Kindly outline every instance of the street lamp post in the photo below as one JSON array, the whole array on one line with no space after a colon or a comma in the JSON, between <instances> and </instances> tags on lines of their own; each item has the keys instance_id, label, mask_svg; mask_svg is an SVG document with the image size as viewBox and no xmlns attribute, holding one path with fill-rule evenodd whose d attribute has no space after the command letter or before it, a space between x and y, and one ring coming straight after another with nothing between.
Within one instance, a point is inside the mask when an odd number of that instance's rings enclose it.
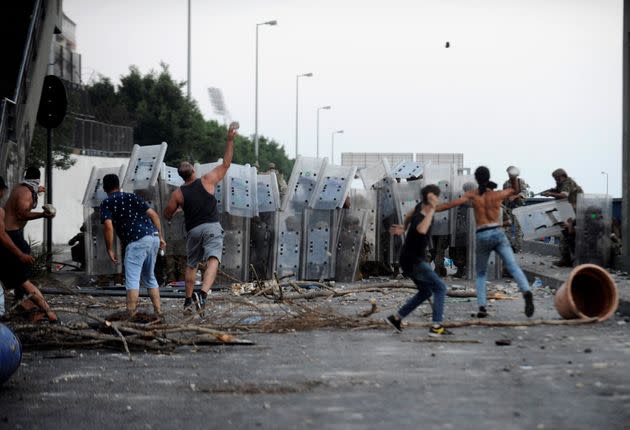
<instances>
[{"instance_id":1,"label":"street lamp post","mask_svg":"<svg viewBox=\"0 0 630 430\"><path fill-rule=\"evenodd\" d=\"M268 25L273 26L277 25L277 21L275 20L265 22L256 24L256 38L255 61L255 125L254 144L255 160L257 165L259 161L258 129L258 64L259 54L258 56L259 48L259 34L258 30L261 25Z\"/></svg>"},{"instance_id":2,"label":"street lamp post","mask_svg":"<svg viewBox=\"0 0 630 430\"><path fill-rule=\"evenodd\" d=\"M301 77L311 77L314 75L313 74L309 72L309 73L302 74L296 76L296 107L295 112L296 110L295 137L295 156L297 160L298 152L298 111L299 107L298 100L299 88L298 84L300 76Z\"/></svg>"},{"instance_id":3,"label":"street lamp post","mask_svg":"<svg viewBox=\"0 0 630 430\"><path fill-rule=\"evenodd\" d=\"M325 106L317 108L317 136L316 153L316 157L319 158L319 119L320 111L323 110L330 110L331 108L331 106Z\"/></svg>"},{"instance_id":4,"label":"street lamp post","mask_svg":"<svg viewBox=\"0 0 630 430\"><path fill-rule=\"evenodd\" d=\"M608 195L608 194L609 186L608 188L609 182L609 177L607 172L602 171L601 174L605 175L606 177L606 195Z\"/></svg>"},{"instance_id":5,"label":"street lamp post","mask_svg":"<svg viewBox=\"0 0 630 430\"><path fill-rule=\"evenodd\" d=\"M332 137L331 142L332 140L331 153L331 163L334 164L334 150L335 134L343 134L344 132L344 130L339 130L332 132L331 138Z\"/></svg>"}]
</instances>

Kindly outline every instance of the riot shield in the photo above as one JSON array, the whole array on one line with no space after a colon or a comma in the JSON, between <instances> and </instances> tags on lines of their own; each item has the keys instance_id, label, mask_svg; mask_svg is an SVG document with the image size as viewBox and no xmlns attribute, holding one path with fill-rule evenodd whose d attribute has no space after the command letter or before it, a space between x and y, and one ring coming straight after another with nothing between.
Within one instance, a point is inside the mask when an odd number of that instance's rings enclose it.
<instances>
[{"instance_id":1,"label":"riot shield","mask_svg":"<svg viewBox=\"0 0 630 430\"><path fill-rule=\"evenodd\" d=\"M280 279L287 278L293 278L297 279L299 276L300 264L302 228L302 213L296 213L291 210L292 206L289 206L287 211L278 211L276 217L276 230L274 250L275 250L275 261L276 273Z\"/></svg>"},{"instance_id":2,"label":"riot shield","mask_svg":"<svg viewBox=\"0 0 630 430\"><path fill-rule=\"evenodd\" d=\"M424 169L422 163L409 160L403 160L391 169L391 173L394 178L399 179L411 179L420 178L423 174Z\"/></svg>"},{"instance_id":3,"label":"riot shield","mask_svg":"<svg viewBox=\"0 0 630 430\"><path fill-rule=\"evenodd\" d=\"M144 190L156 185L159 174L161 170L163 161L167 148L166 141L159 145L154 145L144 146L134 145L130 158L128 167L122 185L122 189L127 192L134 192L138 190Z\"/></svg>"},{"instance_id":4,"label":"riot shield","mask_svg":"<svg viewBox=\"0 0 630 430\"><path fill-rule=\"evenodd\" d=\"M276 175L274 172L263 174L257 174L257 195L258 211L259 213L274 212L279 208L281 203Z\"/></svg>"},{"instance_id":5,"label":"riot shield","mask_svg":"<svg viewBox=\"0 0 630 430\"><path fill-rule=\"evenodd\" d=\"M307 208L304 212L303 217L304 227L303 232L302 261L301 269L302 273L301 279L320 281L318 280L333 279L335 275L335 267L336 241L340 210L320 210Z\"/></svg>"},{"instance_id":6,"label":"riot shield","mask_svg":"<svg viewBox=\"0 0 630 430\"><path fill-rule=\"evenodd\" d=\"M229 168L224 179L225 189L225 211L231 215L248 218L252 218L258 214L257 193L258 186L256 177L257 175L256 168L249 165L241 165L232 163Z\"/></svg>"},{"instance_id":7,"label":"riot shield","mask_svg":"<svg viewBox=\"0 0 630 430\"><path fill-rule=\"evenodd\" d=\"M250 219L244 217L234 216L226 212L221 215L221 225L224 231L224 236L222 258L221 263L219 267L229 282L241 281L244 282L249 280L249 269L248 265L249 259L249 253Z\"/></svg>"},{"instance_id":8,"label":"riot shield","mask_svg":"<svg viewBox=\"0 0 630 430\"><path fill-rule=\"evenodd\" d=\"M560 236L565 221L569 218L575 218L575 213L571 204L566 200L550 200L552 201L537 204L519 207L512 210L512 214L518 219L523 233L523 240L528 240L537 239L550 236Z\"/></svg>"},{"instance_id":9,"label":"riot shield","mask_svg":"<svg viewBox=\"0 0 630 430\"><path fill-rule=\"evenodd\" d=\"M91 275L106 275L117 274L121 272L122 267L122 263L113 264L108 256L103 234L103 226L100 221L100 204L107 196L102 187L102 181L104 176L108 174L117 174L119 178L123 176L124 166L119 167L101 168L93 167L83 199L84 213L84 220L86 228L85 252L86 258L86 274ZM120 243L116 234L114 234L114 249L117 256L121 257Z\"/></svg>"},{"instance_id":10,"label":"riot shield","mask_svg":"<svg viewBox=\"0 0 630 430\"><path fill-rule=\"evenodd\" d=\"M577 197L576 212L577 212L576 223L576 231L575 258L576 264L581 264L590 263L605 267L609 266L611 255L611 242L610 238L612 226L612 198L608 195L586 194L579 193Z\"/></svg>"},{"instance_id":11,"label":"riot shield","mask_svg":"<svg viewBox=\"0 0 630 430\"><path fill-rule=\"evenodd\" d=\"M309 200L309 207L313 209L322 210L328 210L339 209L343 206L349 191L356 172L356 168L331 165L325 165L317 183L316 187Z\"/></svg>"},{"instance_id":12,"label":"riot shield","mask_svg":"<svg viewBox=\"0 0 630 430\"><path fill-rule=\"evenodd\" d=\"M377 191L373 190L351 189L350 194L351 204L351 208L365 210L367 215L364 226L365 235L361 261L377 261L376 247L377 237Z\"/></svg>"},{"instance_id":13,"label":"riot shield","mask_svg":"<svg viewBox=\"0 0 630 430\"><path fill-rule=\"evenodd\" d=\"M382 158L379 163L360 169L358 173L362 180L366 190L381 188L375 185L380 183L383 179L388 178L392 178L391 171L388 161L384 158Z\"/></svg>"},{"instance_id":14,"label":"riot shield","mask_svg":"<svg viewBox=\"0 0 630 430\"><path fill-rule=\"evenodd\" d=\"M445 203L451 200L451 193L454 171L454 166L445 164L428 164L424 166L424 185L436 184L440 189L439 203ZM431 230L432 235L446 235L450 234L450 217L449 211L443 211L435 214Z\"/></svg>"},{"instance_id":15,"label":"riot shield","mask_svg":"<svg viewBox=\"0 0 630 430\"><path fill-rule=\"evenodd\" d=\"M257 189L258 209L259 215L251 219L250 242L250 264L255 272L255 276L259 279L271 279L273 276L273 270L275 266L275 256L274 247L275 243L277 210L280 205L280 200L277 180L274 172L257 175Z\"/></svg>"},{"instance_id":16,"label":"riot shield","mask_svg":"<svg viewBox=\"0 0 630 430\"><path fill-rule=\"evenodd\" d=\"M364 251L364 241L366 230L368 223L368 217L370 210L351 207L347 209L342 209L342 219L337 238L337 246L335 264L335 280L338 282L352 282L356 280L361 256Z\"/></svg>"},{"instance_id":17,"label":"riot shield","mask_svg":"<svg viewBox=\"0 0 630 430\"><path fill-rule=\"evenodd\" d=\"M282 210L285 211L289 210L294 213L301 213L308 204L311 196L314 192L324 167L327 163L327 158L320 159L316 158L297 156L288 185L287 192L284 197L282 204Z\"/></svg>"}]
</instances>

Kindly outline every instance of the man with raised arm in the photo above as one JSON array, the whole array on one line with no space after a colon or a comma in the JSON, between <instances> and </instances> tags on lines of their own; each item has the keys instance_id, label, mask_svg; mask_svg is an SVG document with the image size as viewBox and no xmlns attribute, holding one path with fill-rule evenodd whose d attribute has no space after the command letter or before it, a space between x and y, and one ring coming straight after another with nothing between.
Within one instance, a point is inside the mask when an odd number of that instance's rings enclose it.
<instances>
[{"instance_id":1,"label":"man with raised arm","mask_svg":"<svg viewBox=\"0 0 630 430\"><path fill-rule=\"evenodd\" d=\"M220 224L220 217L215 196L216 185L224 178L231 164L233 156L234 139L237 132L237 125L231 124L228 130L227 142L222 163L211 171L198 179L192 163L184 162L178 166L178 173L185 183L173 192L164 211L165 218L170 220L179 208L183 209L187 234L186 241L187 265L185 275L185 291L184 312L191 311L194 303L200 311L205 307L207 297L215 280L222 255L224 232ZM200 292L194 292L194 286L199 263L206 263L206 269L203 275L202 286Z\"/></svg>"},{"instance_id":2,"label":"man with raised arm","mask_svg":"<svg viewBox=\"0 0 630 430\"><path fill-rule=\"evenodd\" d=\"M44 312L49 322L58 323L57 315L51 309L41 292L29 279L34 259L30 254L31 248L24 238L24 229L28 221L43 218L53 218L56 214L52 211L36 212L32 210L37 206L38 193L44 191L44 187L40 186L40 170L35 167L29 167L25 173L24 181L13 188L4 209L0 208L0 279L6 289L15 289L16 299L21 300L20 306L27 311L33 311L38 308ZM6 187L2 179L2 187L0 199ZM28 299L22 299L27 295Z\"/></svg>"},{"instance_id":3,"label":"man with raised arm","mask_svg":"<svg viewBox=\"0 0 630 430\"><path fill-rule=\"evenodd\" d=\"M520 193L520 186L517 175L510 175L511 187L498 191L494 191L498 184L490 181L490 170L484 166L480 166L474 171L475 178L479 186L477 190L468 191L461 197L450 202L439 205L435 211L443 211L469 202L473 205L476 223L476 269L477 273L476 282L477 298L479 309L477 316L481 318L487 316L486 303L486 272L490 254L493 250L500 256L508 271L516 281L525 301L525 315L530 318L534 312L533 296L525 275L516 262L512 248L502 228L502 221L500 217L501 202L512 195Z\"/></svg>"}]
</instances>

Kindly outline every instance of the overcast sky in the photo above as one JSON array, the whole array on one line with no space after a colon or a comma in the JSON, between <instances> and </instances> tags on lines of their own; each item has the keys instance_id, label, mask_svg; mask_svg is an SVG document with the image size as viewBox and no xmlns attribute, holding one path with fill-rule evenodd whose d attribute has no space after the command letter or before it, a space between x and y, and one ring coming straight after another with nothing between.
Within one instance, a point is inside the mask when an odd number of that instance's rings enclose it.
<instances>
[{"instance_id":1,"label":"overcast sky","mask_svg":"<svg viewBox=\"0 0 630 430\"><path fill-rule=\"evenodd\" d=\"M320 115L320 153L330 157L332 131L342 129L346 132L335 137L336 151L375 152L463 152L465 166L489 165L494 179L503 182L507 165L516 164L535 192L553 186L551 171L562 166L589 193L605 193L607 171L610 193L617 197L621 195L622 101L622 0L310 0L192 0L192 93L206 118L218 118L210 106L207 87L220 87L233 119L240 121L242 135L254 133L255 44L256 24L276 18L278 26L259 27L259 132L283 144L291 157L295 156L295 75L312 71L314 78L300 78L300 154L315 156L316 114L318 106L332 105ZM187 0L64 0L65 13L77 23L77 40L82 59L84 83L98 73L117 81L133 63L144 73L166 62L176 80L186 80Z\"/></svg>"}]
</instances>

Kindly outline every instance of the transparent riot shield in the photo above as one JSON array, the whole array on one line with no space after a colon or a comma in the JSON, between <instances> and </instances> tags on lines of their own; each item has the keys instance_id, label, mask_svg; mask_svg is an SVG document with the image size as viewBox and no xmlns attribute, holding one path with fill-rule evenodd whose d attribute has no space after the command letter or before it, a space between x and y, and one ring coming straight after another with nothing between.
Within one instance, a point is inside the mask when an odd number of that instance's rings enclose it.
<instances>
[{"instance_id":1,"label":"transparent riot shield","mask_svg":"<svg viewBox=\"0 0 630 430\"><path fill-rule=\"evenodd\" d=\"M224 213L224 190L225 176L224 179L215 185L215 191L214 195L217 201L217 209L219 213ZM222 159L219 159L217 162L201 164L195 164L195 171L198 178L212 171L216 167L222 163Z\"/></svg>"},{"instance_id":2,"label":"transparent riot shield","mask_svg":"<svg viewBox=\"0 0 630 430\"><path fill-rule=\"evenodd\" d=\"M84 214L84 220L86 228L85 252L86 258L86 274L91 275L109 275L121 273L122 265L120 262L117 264L112 263L107 253L103 232L103 226L100 220L100 204L107 196L102 187L102 181L104 176L108 174L116 174L121 178L124 171L124 166L119 167L99 168L93 166L83 200ZM120 244L116 234L114 234L114 249L117 256L121 257L121 253Z\"/></svg>"},{"instance_id":3,"label":"transparent riot shield","mask_svg":"<svg viewBox=\"0 0 630 430\"><path fill-rule=\"evenodd\" d=\"M362 253L364 253L365 245L364 239L366 234L366 229L368 222L369 209L361 209L353 207L341 210L342 219L337 238L337 244L335 264L335 280L338 282L352 282L357 280L357 276Z\"/></svg>"},{"instance_id":4,"label":"transparent riot shield","mask_svg":"<svg viewBox=\"0 0 630 430\"><path fill-rule=\"evenodd\" d=\"M282 204L282 210L285 211L289 210L295 213L300 213L307 206L316 187L324 167L327 163L327 158L320 159L316 158L297 156L288 185L287 192L284 197Z\"/></svg>"},{"instance_id":5,"label":"transparent riot shield","mask_svg":"<svg viewBox=\"0 0 630 430\"><path fill-rule=\"evenodd\" d=\"M274 212L281 206L280 198L276 174L272 172L264 174L257 174L257 208L259 213Z\"/></svg>"},{"instance_id":6,"label":"transparent riot shield","mask_svg":"<svg viewBox=\"0 0 630 430\"><path fill-rule=\"evenodd\" d=\"M145 190L156 185L158 177L160 173L167 148L166 141L159 145L154 145L144 146L134 145L130 158L128 167L122 185L122 189L127 192L134 192L138 190Z\"/></svg>"},{"instance_id":7,"label":"transparent riot shield","mask_svg":"<svg viewBox=\"0 0 630 430\"><path fill-rule=\"evenodd\" d=\"M366 190L381 188L377 185L384 179L389 178L393 178L391 172L391 168L386 158L382 158L379 163L360 169L358 173L362 180Z\"/></svg>"},{"instance_id":8,"label":"transparent riot shield","mask_svg":"<svg viewBox=\"0 0 630 430\"><path fill-rule=\"evenodd\" d=\"M322 210L328 210L339 209L343 206L350 189L351 184L354 178L356 171L356 167L345 167L326 164L319 178L316 187L309 200L309 207L313 209Z\"/></svg>"},{"instance_id":9,"label":"transparent riot shield","mask_svg":"<svg viewBox=\"0 0 630 430\"><path fill-rule=\"evenodd\" d=\"M301 278L307 280L318 280L333 279L335 275L335 265L336 243L340 210L320 210L307 208L303 215L304 221L302 255L302 274Z\"/></svg>"},{"instance_id":10,"label":"transparent riot shield","mask_svg":"<svg viewBox=\"0 0 630 430\"><path fill-rule=\"evenodd\" d=\"M552 200L552 201L531 205L519 207L512 210L512 214L518 219L523 233L523 240L539 239L544 237L553 236L560 236L565 221L569 218L575 219L575 213L571 204L566 200Z\"/></svg>"},{"instance_id":11,"label":"transparent riot shield","mask_svg":"<svg viewBox=\"0 0 630 430\"><path fill-rule=\"evenodd\" d=\"M244 281L249 281L249 269L248 265L249 259L249 255L250 219L248 218L231 215L224 212L221 216L221 225L224 231L224 236L222 258L219 269L224 273L227 282Z\"/></svg>"},{"instance_id":12,"label":"transparent riot shield","mask_svg":"<svg viewBox=\"0 0 630 430\"><path fill-rule=\"evenodd\" d=\"M291 210L291 206L289 206L287 211L278 211L276 216L275 255L275 261L276 273L280 279L287 278L299 278L301 248L302 226L302 213L296 213Z\"/></svg>"},{"instance_id":13,"label":"transparent riot shield","mask_svg":"<svg viewBox=\"0 0 630 430\"><path fill-rule=\"evenodd\" d=\"M351 209L356 209L365 210L367 214L364 227L365 234L361 258L361 261L377 261L376 245L377 239L377 191L373 190L351 189L350 193Z\"/></svg>"},{"instance_id":14,"label":"transparent riot shield","mask_svg":"<svg viewBox=\"0 0 630 430\"><path fill-rule=\"evenodd\" d=\"M421 202L421 192L423 185L423 181L419 180L414 181L398 183L393 183L393 192L398 223L403 223L405 216L415 208L417 204Z\"/></svg>"},{"instance_id":15,"label":"transparent riot shield","mask_svg":"<svg viewBox=\"0 0 630 430\"><path fill-rule=\"evenodd\" d=\"M272 279L275 262L274 244L275 244L277 210L280 205L280 201L278 185L276 175L273 171L268 174L257 174L257 189L258 209L259 215L251 219L250 240L250 265L255 272L253 276L261 280L266 279Z\"/></svg>"},{"instance_id":16,"label":"transparent riot shield","mask_svg":"<svg viewBox=\"0 0 630 430\"><path fill-rule=\"evenodd\" d=\"M232 163L229 168L226 175L223 180L225 188L225 211L231 215L248 218L252 218L258 214L257 195L257 173L256 168L249 165L241 165Z\"/></svg>"},{"instance_id":17,"label":"transparent riot shield","mask_svg":"<svg viewBox=\"0 0 630 430\"><path fill-rule=\"evenodd\" d=\"M159 213L161 219L165 240L167 243L166 253L169 255L186 255L185 242L186 234L184 218L184 213L180 210L176 211L171 220L166 220L163 216L163 211L166 207L171 197L172 193L176 191L178 187L184 184L184 182L177 172L177 168L168 166L164 162L162 168L158 182L160 193L160 208L162 209Z\"/></svg>"},{"instance_id":18,"label":"transparent riot shield","mask_svg":"<svg viewBox=\"0 0 630 430\"><path fill-rule=\"evenodd\" d=\"M576 264L581 264L590 263L605 267L609 266L611 255L611 242L610 238L612 226L612 198L608 195L586 194L578 194L576 208L576 231L575 254Z\"/></svg>"},{"instance_id":19,"label":"transparent riot shield","mask_svg":"<svg viewBox=\"0 0 630 430\"><path fill-rule=\"evenodd\" d=\"M421 202L421 191L423 184L423 180L416 180L408 182L393 183L392 186L395 208L395 224L403 224L406 216L409 212L413 211L417 204ZM390 264L397 264L405 237L389 235L389 260Z\"/></svg>"},{"instance_id":20,"label":"transparent riot shield","mask_svg":"<svg viewBox=\"0 0 630 430\"><path fill-rule=\"evenodd\" d=\"M424 169L422 163L409 160L403 160L391 169L391 173L394 178L399 179L411 179L420 178L423 174Z\"/></svg>"},{"instance_id":21,"label":"transparent riot shield","mask_svg":"<svg viewBox=\"0 0 630 430\"><path fill-rule=\"evenodd\" d=\"M454 171L454 166L446 164L430 164L424 166L424 185L436 184L440 189L439 203L446 203L452 199L451 194ZM435 214L431 230L433 235L448 235L450 232L450 217L449 211L443 211Z\"/></svg>"}]
</instances>

